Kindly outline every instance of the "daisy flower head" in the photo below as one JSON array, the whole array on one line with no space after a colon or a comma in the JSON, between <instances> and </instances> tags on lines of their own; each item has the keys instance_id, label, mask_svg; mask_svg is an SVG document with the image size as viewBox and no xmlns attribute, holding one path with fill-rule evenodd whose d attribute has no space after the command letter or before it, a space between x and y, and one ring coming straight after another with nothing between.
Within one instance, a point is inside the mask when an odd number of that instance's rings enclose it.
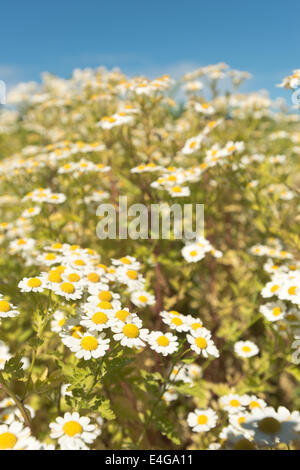
<instances>
[{"instance_id":1,"label":"daisy flower head","mask_svg":"<svg viewBox=\"0 0 300 470\"><path fill-rule=\"evenodd\" d=\"M120 341L122 346L126 346L131 348L135 348L139 349L144 347L148 337L149 330L142 328L142 322L136 315L130 314L124 321L116 321L112 328L114 335L113 337L115 341Z\"/></svg>"},{"instance_id":2,"label":"daisy flower head","mask_svg":"<svg viewBox=\"0 0 300 470\"><path fill-rule=\"evenodd\" d=\"M82 287L80 284L79 286L74 283L67 281L65 281L58 284L54 285L52 289L56 295L62 296L63 297L67 300L77 300L81 298L83 293Z\"/></svg>"},{"instance_id":3,"label":"daisy flower head","mask_svg":"<svg viewBox=\"0 0 300 470\"><path fill-rule=\"evenodd\" d=\"M152 331L148 336L147 340L149 345L151 349L164 356L170 355L178 349L178 344L177 337L171 333L164 333L160 331Z\"/></svg>"},{"instance_id":4,"label":"daisy flower head","mask_svg":"<svg viewBox=\"0 0 300 470\"><path fill-rule=\"evenodd\" d=\"M239 341L235 343L234 348L235 353L240 357L247 358L253 357L259 353L259 349L258 348L253 342L249 341Z\"/></svg>"},{"instance_id":5,"label":"daisy flower head","mask_svg":"<svg viewBox=\"0 0 300 470\"><path fill-rule=\"evenodd\" d=\"M282 289L284 283L283 280L282 276L276 275L278 276L273 276L273 277L272 281L268 282L267 283L261 292L262 297L265 298L269 298L275 296L279 297L279 295Z\"/></svg>"},{"instance_id":6,"label":"daisy flower head","mask_svg":"<svg viewBox=\"0 0 300 470\"><path fill-rule=\"evenodd\" d=\"M193 153L199 150L204 139L204 136L200 134L196 136L189 138L185 143L181 151L184 155L188 155Z\"/></svg>"},{"instance_id":7,"label":"daisy flower head","mask_svg":"<svg viewBox=\"0 0 300 470\"><path fill-rule=\"evenodd\" d=\"M190 263L197 262L201 260L205 257L206 250L204 250L199 246L195 243L191 244L189 244L182 248L181 252L183 257L186 261Z\"/></svg>"},{"instance_id":8,"label":"daisy flower head","mask_svg":"<svg viewBox=\"0 0 300 470\"><path fill-rule=\"evenodd\" d=\"M190 196L190 191L189 187L185 186L174 185L169 188L168 189L169 194L173 197L186 197Z\"/></svg>"},{"instance_id":9,"label":"daisy flower head","mask_svg":"<svg viewBox=\"0 0 300 470\"><path fill-rule=\"evenodd\" d=\"M78 412L66 412L63 417L57 417L55 422L50 423L50 437L53 439L58 439L61 450L73 450L86 449L88 448L86 444L92 444L99 434L97 427L93 424L90 424L90 418L86 417L81 417Z\"/></svg>"},{"instance_id":10,"label":"daisy flower head","mask_svg":"<svg viewBox=\"0 0 300 470\"><path fill-rule=\"evenodd\" d=\"M116 266L124 266L134 270L139 270L140 266L140 263L135 259L137 258L127 255L125 256L124 256L119 259L112 259L112 264Z\"/></svg>"},{"instance_id":11,"label":"daisy flower head","mask_svg":"<svg viewBox=\"0 0 300 470\"><path fill-rule=\"evenodd\" d=\"M97 285L93 286L89 288L89 291L92 295L88 297L87 302L90 303L97 305L100 302L108 302L112 304L113 306L114 302L117 306L117 302L120 297L120 295L110 290L109 291L109 286L106 284L101 284L99 289Z\"/></svg>"},{"instance_id":12,"label":"daisy flower head","mask_svg":"<svg viewBox=\"0 0 300 470\"><path fill-rule=\"evenodd\" d=\"M187 334L187 339L190 344L192 350L206 358L209 356L219 357L219 352L211 338L211 333L206 328L202 328L192 332L192 334Z\"/></svg>"},{"instance_id":13,"label":"daisy flower head","mask_svg":"<svg viewBox=\"0 0 300 470\"><path fill-rule=\"evenodd\" d=\"M110 328L115 323L115 319L112 311L110 310L108 311L104 309L102 310L96 307L86 310L85 309L85 314L82 315L82 319L80 320L80 324L84 326L86 329L91 330L99 331L100 332L107 328Z\"/></svg>"},{"instance_id":14,"label":"daisy flower head","mask_svg":"<svg viewBox=\"0 0 300 470\"><path fill-rule=\"evenodd\" d=\"M239 394L227 394L229 395L225 395L220 398L220 403L223 409L224 409L229 413L233 413L244 412L246 407L248 403L247 397L238 395Z\"/></svg>"},{"instance_id":15,"label":"daisy flower head","mask_svg":"<svg viewBox=\"0 0 300 470\"><path fill-rule=\"evenodd\" d=\"M18 310L14 305L7 301L2 297L4 296L0 294L0 318L14 317L20 314Z\"/></svg>"},{"instance_id":16,"label":"daisy flower head","mask_svg":"<svg viewBox=\"0 0 300 470\"><path fill-rule=\"evenodd\" d=\"M244 395L244 399L246 400L246 404L250 411L254 410L256 408L262 409L266 407L267 405L267 404L263 399L259 398L255 395Z\"/></svg>"},{"instance_id":17,"label":"daisy flower head","mask_svg":"<svg viewBox=\"0 0 300 470\"><path fill-rule=\"evenodd\" d=\"M23 211L21 216L25 218L30 218L35 216L39 214L41 210L40 207L32 207Z\"/></svg>"},{"instance_id":18,"label":"daisy flower head","mask_svg":"<svg viewBox=\"0 0 300 470\"><path fill-rule=\"evenodd\" d=\"M95 331L89 331L82 333L78 331L78 335L76 335L80 337L75 337L74 335L62 337L62 342L74 353L76 357L80 359L89 360L92 358L96 359L105 355L107 350L109 347L110 340L106 338L104 333L99 334Z\"/></svg>"},{"instance_id":19,"label":"daisy flower head","mask_svg":"<svg viewBox=\"0 0 300 470\"><path fill-rule=\"evenodd\" d=\"M175 329L178 332L186 332L189 330L189 326L184 315L183 315L178 312L174 311L164 311L160 313L163 322L168 325L171 329Z\"/></svg>"},{"instance_id":20,"label":"daisy flower head","mask_svg":"<svg viewBox=\"0 0 300 470\"><path fill-rule=\"evenodd\" d=\"M133 291L130 299L132 303L136 306L140 308L147 306L154 305L155 303L155 297L147 292L142 290L143 291L139 290L137 291Z\"/></svg>"},{"instance_id":21,"label":"daisy flower head","mask_svg":"<svg viewBox=\"0 0 300 470\"><path fill-rule=\"evenodd\" d=\"M279 302L270 302L260 306L259 310L265 317L268 321L274 322L280 320L282 320L285 316L286 312L286 308L283 302L277 301Z\"/></svg>"},{"instance_id":22,"label":"daisy flower head","mask_svg":"<svg viewBox=\"0 0 300 470\"><path fill-rule=\"evenodd\" d=\"M24 428L24 424L18 421L14 421L9 424L0 424L0 450L25 450L30 448L30 429L27 427Z\"/></svg>"},{"instance_id":23,"label":"daisy flower head","mask_svg":"<svg viewBox=\"0 0 300 470\"><path fill-rule=\"evenodd\" d=\"M196 409L192 412L189 413L187 419L188 425L192 428L193 432L206 432L215 427L217 422L217 414L210 408L206 409Z\"/></svg>"},{"instance_id":24,"label":"daisy flower head","mask_svg":"<svg viewBox=\"0 0 300 470\"><path fill-rule=\"evenodd\" d=\"M38 292L40 293L44 291L45 285L42 278L40 277L36 277L30 278L24 277L18 284L19 289L20 287L21 292Z\"/></svg>"},{"instance_id":25,"label":"daisy flower head","mask_svg":"<svg viewBox=\"0 0 300 470\"><path fill-rule=\"evenodd\" d=\"M185 318L186 322L189 327L190 332L192 332L196 331L200 328L203 328L203 321L198 318L196 318L191 315L187 315Z\"/></svg>"}]
</instances>

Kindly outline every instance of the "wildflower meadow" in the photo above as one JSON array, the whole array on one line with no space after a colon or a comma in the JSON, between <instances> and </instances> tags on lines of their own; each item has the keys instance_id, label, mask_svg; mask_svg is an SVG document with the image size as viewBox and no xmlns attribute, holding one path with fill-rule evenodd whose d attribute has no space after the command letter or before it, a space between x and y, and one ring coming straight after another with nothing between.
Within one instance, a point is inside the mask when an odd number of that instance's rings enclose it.
<instances>
[{"instance_id":1,"label":"wildflower meadow","mask_svg":"<svg viewBox=\"0 0 300 470\"><path fill-rule=\"evenodd\" d=\"M175 81L169 74L152 79L126 76L118 69L76 69L68 80L44 73L42 83L22 83L9 90L0 111L0 449L61 450L270 450L300 450L300 214L300 118L294 91L300 87L300 70L295 70L278 85L287 88L288 105L261 92L242 93L239 88L251 75L220 63L199 68ZM156 207L156 232L150 223L152 207ZM169 222L163 234L159 224Z\"/></svg>"}]
</instances>

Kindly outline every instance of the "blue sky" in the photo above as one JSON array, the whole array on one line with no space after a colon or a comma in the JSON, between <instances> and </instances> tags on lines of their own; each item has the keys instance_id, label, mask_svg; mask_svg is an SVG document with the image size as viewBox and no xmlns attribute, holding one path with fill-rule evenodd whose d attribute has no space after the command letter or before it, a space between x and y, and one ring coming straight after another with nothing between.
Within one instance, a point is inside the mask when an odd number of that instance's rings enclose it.
<instances>
[{"instance_id":1,"label":"blue sky","mask_svg":"<svg viewBox=\"0 0 300 470\"><path fill-rule=\"evenodd\" d=\"M0 79L6 80L8 84L23 80L38 80L41 72L48 71L67 78L74 67L118 66L129 75L142 74L152 76L169 72L175 76L200 66L225 60L231 67L250 71L255 76L247 86L249 90L264 88L270 90L272 97L290 95L274 86L281 78L300 66L300 30L299 26L300 0L288 0L284 2L277 0L206 0L109 0L50 0L46 1L36 0L2 2L1 9L0 40Z\"/></svg>"}]
</instances>

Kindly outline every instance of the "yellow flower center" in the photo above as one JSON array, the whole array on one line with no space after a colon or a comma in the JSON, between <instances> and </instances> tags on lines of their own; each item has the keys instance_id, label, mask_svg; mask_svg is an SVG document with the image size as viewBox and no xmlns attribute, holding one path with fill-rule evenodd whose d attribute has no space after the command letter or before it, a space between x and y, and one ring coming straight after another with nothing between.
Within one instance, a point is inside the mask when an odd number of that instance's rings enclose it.
<instances>
[{"instance_id":1,"label":"yellow flower center","mask_svg":"<svg viewBox=\"0 0 300 470\"><path fill-rule=\"evenodd\" d=\"M1 300L0 300L0 312L9 312L11 308L10 309L10 305L7 301Z\"/></svg>"},{"instance_id":2,"label":"yellow flower center","mask_svg":"<svg viewBox=\"0 0 300 470\"><path fill-rule=\"evenodd\" d=\"M198 328L202 328L202 324L198 322L196 322L192 324L191 327L193 330L197 330Z\"/></svg>"},{"instance_id":3,"label":"yellow flower center","mask_svg":"<svg viewBox=\"0 0 300 470\"><path fill-rule=\"evenodd\" d=\"M238 407L240 406L240 402L236 399L232 399L229 404L230 404L230 406L234 407Z\"/></svg>"},{"instance_id":4,"label":"yellow flower center","mask_svg":"<svg viewBox=\"0 0 300 470\"><path fill-rule=\"evenodd\" d=\"M48 253L45 257L46 260L51 261L55 259L56 259L56 255L52 253Z\"/></svg>"},{"instance_id":5,"label":"yellow flower center","mask_svg":"<svg viewBox=\"0 0 300 470\"><path fill-rule=\"evenodd\" d=\"M138 273L136 271L132 270L128 270L127 273L127 275L130 279L135 280L137 279L138 275Z\"/></svg>"},{"instance_id":6,"label":"yellow flower center","mask_svg":"<svg viewBox=\"0 0 300 470\"><path fill-rule=\"evenodd\" d=\"M63 318L62 319L58 321L58 325L61 327L64 325L66 320Z\"/></svg>"},{"instance_id":7,"label":"yellow flower center","mask_svg":"<svg viewBox=\"0 0 300 470\"><path fill-rule=\"evenodd\" d=\"M147 302L147 297L143 295L139 296L139 301L143 302L143 303Z\"/></svg>"},{"instance_id":8,"label":"yellow flower center","mask_svg":"<svg viewBox=\"0 0 300 470\"><path fill-rule=\"evenodd\" d=\"M128 258L124 257L120 258L120 261L124 264L131 264L131 262Z\"/></svg>"},{"instance_id":9,"label":"yellow flower center","mask_svg":"<svg viewBox=\"0 0 300 470\"><path fill-rule=\"evenodd\" d=\"M96 324L104 324L106 323L108 319L107 315L103 312L96 312L92 317L92 322Z\"/></svg>"},{"instance_id":10,"label":"yellow flower center","mask_svg":"<svg viewBox=\"0 0 300 470\"><path fill-rule=\"evenodd\" d=\"M266 417L259 422L258 426L261 431L267 434L272 434L277 433L280 429L280 422L274 418L272 417Z\"/></svg>"},{"instance_id":11,"label":"yellow flower center","mask_svg":"<svg viewBox=\"0 0 300 470\"><path fill-rule=\"evenodd\" d=\"M273 316L275 316L275 317L280 315L281 311L280 307L277 307L273 308Z\"/></svg>"},{"instance_id":12,"label":"yellow flower center","mask_svg":"<svg viewBox=\"0 0 300 470\"><path fill-rule=\"evenodd\" d=\"M196 250L192 250L190 253L190 256L195 257L197 255L197 251Z\"/></svg>"},{"instance_id":13,"label":"yellow flower center","mask_svg":"<svg viewBox=\"0 0 300 470\"><path fill-rule=\"evenodd\" d=\"M202 425L207 424L208 420L208 419L206 415L199 415L197 420L198 422L198 424Z\"/></svg>"},{"instance_id":14,"label":"yellow flower center","mask_svg":"<svg viewBox=\"0 0 300 470\"><path fill-rule=\"evenodd\" d=\"M197 337L195 340L197 346L201 349L205 349L207 347L207 343L206 339L201 337Z\"/></svg>"},{"instance_id":15,"label":"yellow flower center","mask_svg":"<svg viewBox=\"0 0 300 470\"><path fill-rule=\"evenodd\" d=\"M172 189L173 192L177 193L181 193L182 192L182 188L179 186L174 186Z\"/></svg>"},{"instance_id":16,"label":"yellow flower center","mask_svg":"<svg viewBox=\"0 0 300 470\"><path fill-rule=\"evenodd\" d=\"M240 425L246 421L246 418L242 416L242 418L241 416L238 420L239 425Z\"/></svg>"},{"instance_id":17,"label":"yellow flower center","mask_svg":"<svg viewBox=\"0 0 300 470\"><path fill-rule=\"evenodd\" d=\"M68 275L68 280L71 282L78 282L80 279L80 275L79 275L76 273L72 273Z\"/></svg>"},{"instance_id":18,"label":"yellow flower center","mask_svg":"<svg viewBox=\"0 0 300 470\"><path fill-rule=\"evenodd\" d=\"M158 337L157 340L156 340L159 346L165 347L169 345L169 340L166 336L162 335Z\"/></svg>"},{"instance_id":19,"label":"yellow flower center","mask_svg":"<svg viewBox=\"0 0 300 470\"><path fill-rule=\"evenodd\" d=\"M14 447L17 442L17 438L13 433L7 432L3 432L5 433L0 434L0 450L5 450L14 448Z\"/></svg>"},{"instance_id":20,"label":"yellow flower center","mask_svg":"<svg viewBox=\"0 0 300 470\"><path fill-rule=\"evenodd\" d=\"M120 310L116 312L115 317L121 321L125 322L125 321L129 314L129 312L125 310Z\"/></svg>"},{"instance_id":21,"label":"yellow flower center","mask_svg":"<svg viewBox=\"0 0 300 470\"><path fill-rule=\"evenodd\" d=\"M51 271L50 273L49 271L48 279L50 282L59 283L63 280L62 279L60 275L57 271Z\"/></svg>"},{"instance_id":22,"label":"yellow flower center","mask_svg":"<svg viewBox=\"0 0 300 470\"><path fill-rule=\"evenodd\" d=\"M101 301L110 302L112 299L112 294L108 291L101 291L100 293L99 291L98 297Z\"/></svg>"},{"instance_id":23,"label":"yellow flower center","mask_svg":"<svg viewBox=\"0 0 300 470\"><path fill-rule=\"evenodd\" d=\"M248 346L243 346L242 349L244 352L250 352L251 350L252 349Z\"/></svg>"},{"instance_id":24,"label":"yellow flower center","mask_svg":"<svg viewBox=\"0 0 300 470\"><path fill-rule=\"evenodd\" d=\"M81 343L81 347L86 350L89 351L97 349L98 345L98 342L96 338L92 336L86 336L82 338Z\"/></svg>"},{"instance_id":25,"label":"yellow flower center","mask_svg":"<svg viewBox=\"0 0 300 470\"><path fill-rule=\"evenodd\" d=\"M249 405L249 406L251 409L254 408L258 407L259 408L261 407L259 403L256 401L254 400L250 402Z\"/></svg>"},{"instance_id":26,"label":"yellow flower center","mask_svg":"<svg viewBox=\"0 0 300 470\"><path fill-rule=\"evenodd\" d=\"M73 286L74 285L68 282L63 282L65 283L62 283L60 287L62 291L68 294L70 294L74 292L75 291L75 287Z\"/></svg>"},{"instance_id":27,"label":"yellow flower center","mask_svg":"<svg viewBox=\"0 0 300 470\"><path fill-rule=\"evenodd\" d=\"M99 308L104 310L108 310L112 309L112 304L110 302L106 301L100 301L98 305Z\"/></svg>"},{"instance_id":28,"label":"yellow flower center","mask_svg":"<svg viewBox=\"0 0 300 470\"><path fill-rule=\"evenodd\" d=\"M296 293L296 286L291 286L288 290L289 295L295 295Z\"/></svg>"},{"instance_id":29,"label":"yellow flower center","mask_svg":"<svg viewBox=\"0 0 300 470\"><path fill-rule=\"evenodd\" d=\"M278 285L274 285L273 287L272 285L271 292L272 293L273 293L277 291L279 287Z\"/></svg>"},{"instance_id":30,"label":"yellow flower center","mask_svg":"<svg viewBox=\"0 0 300 470\"><path fill-rule=\"evenodd\" d=\"M63 425L63 429L64 433L70 437L74 437L73 436L82 432L82 426L76 421L68 421Z\"/></svg>"},{"instance_id":31,"label":"yellow flower center","mask_svg":"<svg viewBox=\"0 0 300 470\"><path fill-rule=\"evenodd\" d=\"M55 269L55 271L59 273L63 273L65 271L66 267L61 265L59 267L58 265Z\"/></svg>"},{"instance_id":32,"label":"yellow flower center","mask_svg":"<svg viewBox=\"0 0 300 470\"><path fill-rule=\"evenodd\" d=\"M40 287L42 283L40 279L36 278L33 278L29 279L27 283L28 287L34 288L39 287Z\"/></svg>"},{"instance_id":33,"label":"yellow flower center","mask_svg":"<svg viewBox=\"0 0 300 470\"><path fill-rule=\"evenodd\" d=\"M58 243L54 243L52 246L52 249L61 249L62 248L62 244Z\"/></svg>"},{"instance_id":34,"label":"yellow flower center","mask_svg":"<svg viewBox=\"0 0 300 470\"><path fill-rule=\"evenodd\" d=\"M183 324L183 322L180 318L176 317L172 319L171 322L172 323L177 326L179 326Z\"/></svg>"},{"instance_id":35,"label":"yellow flower center","mask_svg":"<svg viewBox=\"0 0 300 470\"><path fill-rule=\"evenodd\" d=\"M79 259L77 259L74 263L75 265L80 266L84 266L86 264L83 260Z\"/></svg>"},{"instance_id":36,"label":"yellow flower center","mask_svg":"<svg viewBox=\"0 0 300 470\"><path fill-rule=\"evenodd\" d=\"M138 337L139 333L139 330L137 326L133 324L126 324L123 328L123 332L126 337L130 338L134 338Z\"/></svg>"},{"instance_id":37,"label":"yellow flower center","mask_svg":"<svg viewBox=\"0 0 300 470\"><path fill-rule=\"evenodd\" d=\"M91 272L93 273L89 273L87 277L89 281L95 283L99 282L100 278L100 277L97 273Z\"/></svg>"}]
</instances>

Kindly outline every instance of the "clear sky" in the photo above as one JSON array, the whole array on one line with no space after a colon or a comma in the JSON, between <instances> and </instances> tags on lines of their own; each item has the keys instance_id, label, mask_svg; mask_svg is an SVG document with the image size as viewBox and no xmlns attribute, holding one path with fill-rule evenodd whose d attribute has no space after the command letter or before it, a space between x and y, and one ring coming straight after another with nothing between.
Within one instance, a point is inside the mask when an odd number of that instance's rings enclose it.
<instances>
[{"instance_id":1,"label":"clear sky","mask_svg":"<svg viewBox=\"0 0 300 470\"><path fill-rule=\"evenodd\" d=\"M48 71L68 78L73 68L95 67L103 64L110 68L117 66L130 75L145 74L151 76L168 72L176 76L199 66L224 61L234 68L250 71L254 76L247 89L268 89L273 97L282 95L288 98L289 94L275 87L281 78L300 66L300 0L206 0L28 0L7 0L0 3L0 79L6 80L8 84L23 80L38 80L41 72Z\"/></svg>"}]
</instances>

